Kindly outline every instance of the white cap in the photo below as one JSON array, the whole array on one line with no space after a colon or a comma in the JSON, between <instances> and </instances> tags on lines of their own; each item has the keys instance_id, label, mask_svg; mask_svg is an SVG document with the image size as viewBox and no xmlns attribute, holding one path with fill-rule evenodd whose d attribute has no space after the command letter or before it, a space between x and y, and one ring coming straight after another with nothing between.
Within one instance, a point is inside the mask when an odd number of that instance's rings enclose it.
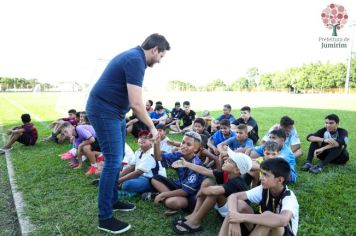
<instances>
[{"instance_id":1,"label":"white cap","mask_svg":"<svg viewBox=\"0 0 356 236\"><path fill-rule=\"evenodd\" d=\"M247 155L243 153L240 153L232 151L229 147L228 150L228 155L235 163L239 169L242 175L250 171L250 170L252 166L252 162L251 158Z\"/></svg>"}]
</instances>

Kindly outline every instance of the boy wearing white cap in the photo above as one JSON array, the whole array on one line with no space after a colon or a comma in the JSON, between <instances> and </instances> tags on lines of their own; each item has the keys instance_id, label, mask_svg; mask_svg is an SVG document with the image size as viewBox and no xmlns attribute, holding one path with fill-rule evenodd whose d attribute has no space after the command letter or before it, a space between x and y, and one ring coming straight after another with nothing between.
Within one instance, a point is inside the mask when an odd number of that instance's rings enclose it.
<instances>
[{"instance_id":1,"label":"boy wearing white cap","mask_svg":"<svg viewBox=\"0 0 356 236\"><path fill-rule=\"evenodd\" d=\"M197 200L195 208L191 214L180 220L176 220L173 225L173 229L177 234L198 232L203 230L201 224L203 218L215 205L215 209L219 212L222 217L225 217L228 212L227 203L227 197L234 193L248 190L248 186L241 176L249 171L252 166L252 162L249 156L242 153L235 152L228 148L228 156L222 167L222 170L214 170L208 169L202 166L195 165L184 160L184 159L176 161L172 166L175 168L184 167L188 168L202 175L215 178L215 182L211 179L205 179L202 184L200 190L197 195Z\"/></svg>"}]
</instances>

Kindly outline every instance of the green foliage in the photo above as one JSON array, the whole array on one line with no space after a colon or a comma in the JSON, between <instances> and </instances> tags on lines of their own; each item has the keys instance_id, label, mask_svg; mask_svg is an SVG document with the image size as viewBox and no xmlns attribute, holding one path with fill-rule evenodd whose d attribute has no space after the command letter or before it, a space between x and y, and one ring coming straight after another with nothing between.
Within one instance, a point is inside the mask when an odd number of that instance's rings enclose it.
<instances>
[{"instance_id":1,"label":"green foliage","mask_svg":"<svg viewBox=\"0 0 356 236\"><path fill-rule=\"evenodd\" d=\"M200 91L220 91L222 90L229 91L252 90L258 87L264 90L287 90L298 93L311 91L314 92L323 92L323 90L328 89L342 88L345 86L346 70L346 65L341 63L335 64L317 62L301 66L301 67L290 68L285 70L271 73L259 74L257 67L250 68L247 72L245 77L239 77L230 84L225 84L221 79L217 79L203 86L198 87ZM196 87L192 84L176 80L176 81L169 81L169 89L183 91L195 91ZM353 59L351 68L350 79L350 88L356 88L356 59Z\"/></svg>"},{"instance_id":2,"label":"green foliage","mask_svg":"<svg viewBox=\"0 0 356 236\"><path fill-rule=\"evenodd\" d=\"M295 120L295 124L302 142L304 156L298 160L296 169L298 173L297 184L289 186L296 194L300 205L300 222L298 235L355 235L356 231L353 222L356 222L355 208L356 184L356 161L354 157L356 152L356 140L353 136L356 132L356 127L353 123L356 119L356 112L346 111L325 110L279 107L281 108L253 108L252 116L258 121L261 136L284 115L289 115ZM70 149L68 144L58 145L51 143L44 143L40 141L50 133L47 123L61 116L54 111L55 104L57 99L54 94L25 95L21 94L6 94L7 98L31 111L33 118L37 115L47 122L43 124L33 119L39 130L39 142L33 147L26 147L19 144L15 145L11 153L19 189L23 193L26 204L25 212L36 226L36 230L30 235L106 235L96 230L97 220L97 188L91 185L94 176L85 176L86 165L82 170L74 170L67 166L66 162L61 160L57 155ZM323 170L322 174L316 175L298 171L305 160L308 147L308 143L305 138L307 134L318 129L323 126L323 118L330 113L337 113L341 120L340 126L348 129L350 137L349 149L351 160L344 166L331 165ZM174 235L171 229L172 218L163 216L164 207L155 205L151 202L143 202L137 197L128 200L137 205L137 210L129 213L115 213L115 216L132 224L134 229L123 235ZM4 130L20 124L20 115L24 112L15 106L9 106L0 93L0 107L6 108L6 112L2 112L1 120ZM217 235L221 222L215 211L211 211L207 218L203 220L204 231L201 235ZM0 234L11 234L13 225L7 219L11 217L3 206L8 201L0 195L0 218L5 219L4 224L0 224ZM0 162L0 194L4 193L9 190L6 180L6 168L3 158ZM132 136L128 136L127 142L135 151L137 147L136 141ZM169 135L172 140L181 140L181 135ZM212 116L217 116L221 111L211 112ZM234 115L239 114L239 110L232 110Z\"/></svg>"}]
</instances>

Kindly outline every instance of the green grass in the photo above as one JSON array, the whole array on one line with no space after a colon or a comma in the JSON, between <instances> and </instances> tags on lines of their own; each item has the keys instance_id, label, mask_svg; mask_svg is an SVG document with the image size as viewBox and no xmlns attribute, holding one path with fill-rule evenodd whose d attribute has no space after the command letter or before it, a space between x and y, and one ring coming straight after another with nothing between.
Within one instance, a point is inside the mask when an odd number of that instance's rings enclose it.
<instances>
[{"instance_id":1,"label":"green grass","mask_svg":"<svg viewBox=\"0 0 356 236\"><path fill-rule=\"evenodd\" d=\"M19 190L23 192L26 205L25 211L37 228L31 235L106 235L96 230L97 220L97 188L91 185L92 176L87 177L84 170L72 170L57 156L69 148L67 144L62 145L48 144L39 142L33 147L27 147L17 144L11 152ZM300 206L300 221L298 235L356 235L356 230L354 224L356 217L355 213L356 205L355 199L356 193L356 174L355 170L356 162L353 156L356 152L356 142L353 136L356 131L354 123L356 119L356 112L344 111L291 108L275 107L277 108L257 108L253 110L253 116L258 122L261 136L284 115L289 115L295 120L297 129L302 141L303 152L307 153L308 143L305 138L307 134L318 129L323 126L323 118L330 113L337 113L341 120L340 126L348 129L350 138L349 149L351 160L344 166L329 165L320 175L313 175L298 171L299 176L296 184L289 187L296 193ZM8 106L3 96L23 106L47 122L51 121L61 116L54 111L56 100L56 94L33 95L29 94L0 94L0 108L6 108L6 112L1 110L1 118L0 122L6 129L19 124L19 117L24 112L15 106ZM129 199L137 205L137 210L129 213L115 213L116 217L124 219L133 225L133 230L123 235L172 235L171 224L171 218L163 216L163 206L156 206L150 202L142 202L137 198ZM204 232L200 235L217 235L221 222L213 210L203 222ZM2 158L0 162L1 171L0 178L0 189L7 187L5 162ZM50 133L46 125L33 120L39 130L41 140ZM0 218L9 218L10 212L2 207L8 200L0 197ZM137 150L137 145L133 137L129 135L128 142L133 149ZM297 164L297 171L306 158L304 154ZM171 139L180 140L180 135L170 135ZM12 234L4 231L0 222L0 234ZM213 116L217 116L221 112L212 112ZM1 195L7 191L0 191Z\"/></svg>"}]
</instances>

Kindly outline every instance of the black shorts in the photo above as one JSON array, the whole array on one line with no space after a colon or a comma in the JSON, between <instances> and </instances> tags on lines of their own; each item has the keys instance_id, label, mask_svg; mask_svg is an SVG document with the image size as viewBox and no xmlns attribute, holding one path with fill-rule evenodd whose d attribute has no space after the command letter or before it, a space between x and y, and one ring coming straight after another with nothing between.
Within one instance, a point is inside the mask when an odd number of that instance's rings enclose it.
<instances>
[{"instance_id":1,"label":"black shorts","mask_svg":"<svg viewBox=\"0 0 356 236\"><path fill-rule=\"evenodd\" d=\"M31 145L35 145L34 144L32 141L32 137L29 135L25 133L24 133L16 140L19 142L27 146Z\"/></svg>"},{"instance_id":2,"label":"black shorts","mask_svg":"<svg viewBox=\"0 0 356 236\"><path fill-rule=\"evenodd\" d=\"M101 150L98 142L96 138L95 140L96 141L92 143L91 146L91 150L94 151L101 152Z\"/></svg>"},{"instance_id":3,"label":"black shorts","mask_svg":"<svg viewBox=\"0 0 356 236\"><path fill-rule=\"evenodd\" d=\"M173 181L165 177L160 175L157 175L152 178L162 183L171 191L177 190L182 188L179 186ZM185 211L189 212L189 213L193 211L195 207L196 201L196 196L191 194L187 197L188 203L188 204L187 208L183 209Z\"/></svg>"}]
</instances>

